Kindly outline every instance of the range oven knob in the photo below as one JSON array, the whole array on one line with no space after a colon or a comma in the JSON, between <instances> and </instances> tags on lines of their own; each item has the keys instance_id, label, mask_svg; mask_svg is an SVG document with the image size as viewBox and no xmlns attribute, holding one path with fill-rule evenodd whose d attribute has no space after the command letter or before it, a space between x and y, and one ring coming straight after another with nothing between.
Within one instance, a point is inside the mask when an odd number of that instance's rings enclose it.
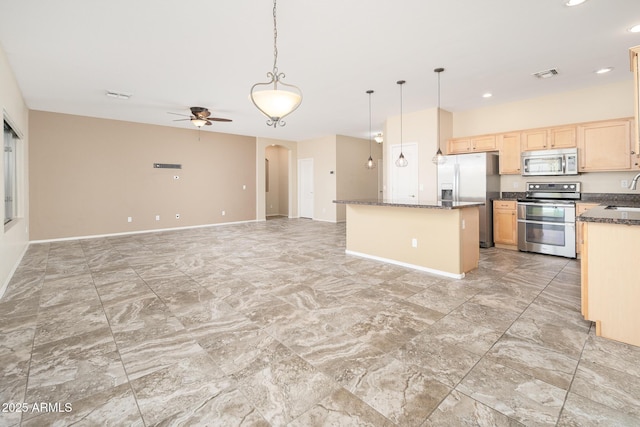
<instances>
[{"instance_id":1,"label":"range oven knob","mask_svg":"<svg viewBox=\"0 0 640 427\"><path fill-rule=\"evenodd\" d=\"M564 185L564 187L566 190L569 186L568 185Z\"/></svg>"}]
</instances>

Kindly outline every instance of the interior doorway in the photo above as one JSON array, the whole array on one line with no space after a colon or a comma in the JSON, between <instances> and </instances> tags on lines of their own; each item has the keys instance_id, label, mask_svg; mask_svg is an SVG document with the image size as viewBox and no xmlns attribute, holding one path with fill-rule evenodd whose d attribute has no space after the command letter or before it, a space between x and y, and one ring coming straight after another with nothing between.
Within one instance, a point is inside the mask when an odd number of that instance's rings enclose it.
<instances>
[{"instance_id":1,"label":"interior doorway","mask_svg":"<svg viewBox=\"0 0 640 427\"><path fill-rule=\"evenodd\" d=\"M290 151L286 148L278 145L273 145L265 147L265 207L266 219L273 218L290 216L290 190L289 186L290 162L289 156Z\"/></svg>"},{"instance_id":2,"label":"interior doorway","mask_svg":"<svg viewBox=\"0 0 640 427\"><path fill-rule=\"evenodd\" d=\"M314 215L314 196L313 192L314 184L313 180L314 172L313 158L298 159L298 176L299 194L298 198L299 202L299 216L303 218L308 218L313 219Z\"/></svg>"},{"instance_id":3,"label":"interior doorway","mask_svg":"<svg viewBox=\"0 0 640 427\"><path fill-rule=\"evenodd\" d=\"M417 143L408 143L401 146L399 144L391 146L391 155L389 160L390 192L391 199L404 200L416 199L418 196L418 147ZM397 167L395 164L396 159L399 157L401 150L408 163L407 167Z\"/></svg>"}]
</instances>

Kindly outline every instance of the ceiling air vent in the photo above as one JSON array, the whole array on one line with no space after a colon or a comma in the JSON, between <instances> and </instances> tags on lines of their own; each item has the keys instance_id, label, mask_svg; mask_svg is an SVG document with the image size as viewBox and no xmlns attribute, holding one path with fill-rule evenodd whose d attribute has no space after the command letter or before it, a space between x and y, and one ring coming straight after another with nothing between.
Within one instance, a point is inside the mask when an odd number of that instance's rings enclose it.
<instances>
[{"instance_id":1,"label":"ceiling air vent","mask_svg":"<svg viewBox=\"0 0 640 427\"><path fill-rule=\"evenodd\" d=\"M550 70L546 70L534 73L533 76L534 76L540 79L545 79L550 78L558 74L558 70L556 69L548 69Z\"/></svg>"}]
</instances>

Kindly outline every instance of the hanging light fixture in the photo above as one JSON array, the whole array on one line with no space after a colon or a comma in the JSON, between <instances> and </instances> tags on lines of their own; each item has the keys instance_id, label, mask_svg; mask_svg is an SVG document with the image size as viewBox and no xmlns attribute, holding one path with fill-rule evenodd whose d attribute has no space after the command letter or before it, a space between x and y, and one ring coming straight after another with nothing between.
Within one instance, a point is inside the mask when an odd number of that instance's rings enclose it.
<instances>
[{"instance_id":1,"label":"hanging light fixture","mask_svg":"<svg viewBox=\"0 0 640 427\"><path fill-rule=\"evenodd\" d=\"M383 141L383 135L382 133L378 133L374 138L375 142L379 144L381 144Z\"/></svg>"},{"instance_id":2,"label":"hanging light fixture","mask_svg":"<svg viewBox=\"0 0 640 427\"><path fill-rule=\"evenodd\" d=\"M444 68L437 68L433 70L438 76L437 104L437 147L437 151L435 155L432 159L433 164L442 164L446 162L446 158L443 154L440 148L440 73L444 71Z\"/></svg>"},{"instance_id":3,"label":"hanging light fixture","mask_svg":"<svg viewBox=\"0 0 640 427\"><path fill-rule=\"evenodd\" d=\"M367 90L366 92L369 96L369 148L370 154L365 166L368 169L375 169L376 165L372 157L371 144L372 146L371 129L371 96L374 91L372 90Z\"/></svg>"},{"instance_id":4,"label":"hanging light fixture","mask_svg":"<svg viewBox=\"0 0 640 427\"><path fill-rule=\"evenodd\" d=\"M402 86L407 82L403 80L396 81L400 88L400 154L398 158L395 162L396 167L405 167L408 165L408 161L404 156L402 149L402 142L403 138L402 131L402 121L403 117L402 108Z\"/></svg>"},{"instance_id":5,"label":"hanging light fixture","mask_svg":"<svg viewBox=\"0 0 640 427\"><path fill-rule=\"evenodd\" d=\"M252 86L250 93L250 99L257 109L268 118L267 125L275 127L287 124L282 119L297 109L301 103L302 99L302 92L297 86L281 82L286 74L279 72L277 65L277 59L278 55L277 44L276 0L274 0L273 5L274 41L274 54L273 71L266 73L270 81L263 83L257 83ZM259 86L273 87L271 89L255 90Z\"/></svg>"}]
</instances>

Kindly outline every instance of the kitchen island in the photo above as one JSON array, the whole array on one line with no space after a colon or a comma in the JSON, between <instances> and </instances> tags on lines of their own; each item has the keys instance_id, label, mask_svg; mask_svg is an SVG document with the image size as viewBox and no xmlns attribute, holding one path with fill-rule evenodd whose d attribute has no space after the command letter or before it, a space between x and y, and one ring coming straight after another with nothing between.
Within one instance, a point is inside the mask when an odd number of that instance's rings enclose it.
<instances>
[{"instance_id":1,"label":"kitchen island","mask_svg":"<svg viewBox=\"0 0 640 427\"><path fill-rule=\"evenodd\" d=\"M477 268L479 257L479 208L485 202L474 202L438 201L424 202L416 200L387 200L367 199L365 200L335 200L334 203L346 204L346 253L400 265L436 274L454 278L463 278L467 272Z\"/></svg>"},{"instance_id":2,"label":"kitchen island","mask_svg":"<svg viewBox=\"0 0 640 427\"><path fill-rule=\"evenodd\" d=\"M596 335L635 345L640 347L640 311L637 306L640 299L640 284L638 262L640 251L640 204L626 202L626 206L614 206L603 204L588 210L578 218L582 232L581 288L581 306L584 319L596 322Z\"/></svg>"}]
</instances>

